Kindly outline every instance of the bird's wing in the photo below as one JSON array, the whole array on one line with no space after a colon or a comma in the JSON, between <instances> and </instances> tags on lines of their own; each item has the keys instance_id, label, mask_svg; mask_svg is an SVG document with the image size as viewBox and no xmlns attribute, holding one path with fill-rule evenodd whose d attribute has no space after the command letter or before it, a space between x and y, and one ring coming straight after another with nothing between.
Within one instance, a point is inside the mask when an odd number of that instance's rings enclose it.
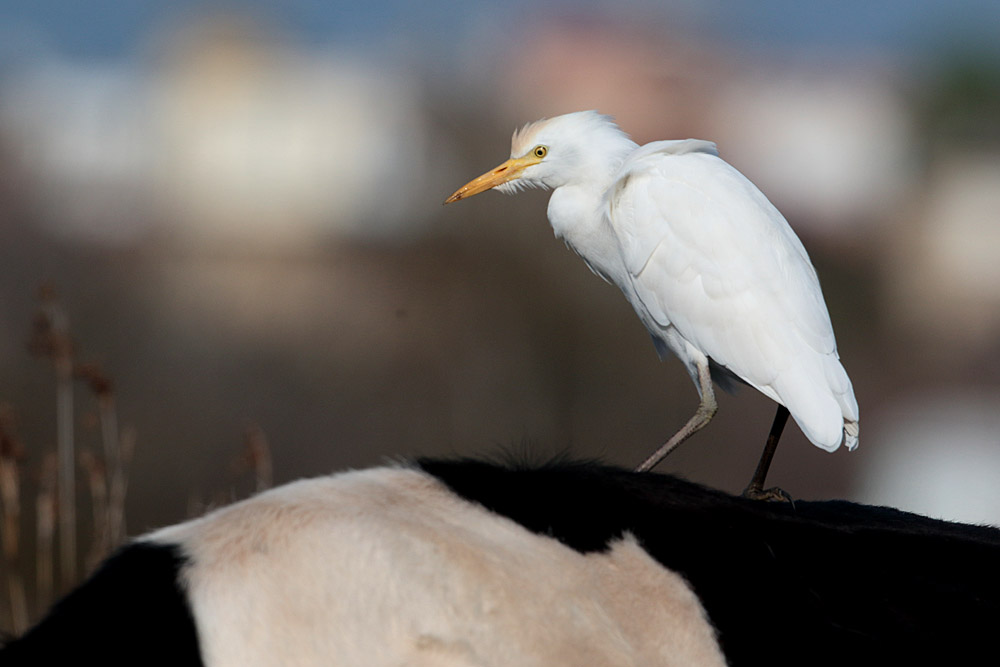
<instances>
[{"instance_id":1,"label":"bird's wing","mask_svg":"<svg viewBox=\"0 0 1000 667\"><path fill-rule=\"evenodd\" d=\"M673 326L686 341L767 395L785 404L805 429L802 418L818 425L826 442L844 427L839 408L833 421L828 398L844 404L845 415L853 399L853 389L837 358L834 334L815 271L802 244L782 216L747 178L718 157L713 143L689 140L678 142L657 142L642 147L627 159L608 193L606 214L618 238L624 262L640 306L661 327Z\"/></svg>"}]
</instances>

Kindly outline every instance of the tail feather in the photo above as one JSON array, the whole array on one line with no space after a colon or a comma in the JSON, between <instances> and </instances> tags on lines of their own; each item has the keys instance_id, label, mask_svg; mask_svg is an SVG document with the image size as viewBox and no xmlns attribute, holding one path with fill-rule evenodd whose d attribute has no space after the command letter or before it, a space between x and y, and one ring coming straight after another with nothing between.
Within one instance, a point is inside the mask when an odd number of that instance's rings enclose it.
<instances>
[{"instance_id":1,"label":"tail feather","mask_svg":"<svg viewBox=\"0 0 1000 667\"><path fill-rule=\"evenodd\" d=\"M822 360L823 368L800 366L781 376L775 384L775 389L781 400L806 436L813 444L827 451L834 451L843 443L850 451L858 446L858 430L857 405L849 379L834 356L829 360ZM816 382L817 375L822 381L825 375L827 382ZM836 365L837 369L831 369L831 365Z\"/></svg>"},{"instance_id":2,"label":"tail feather","mask_svg":"<svg viewBox=\"0 0 1000 667\"><path fill-rule=\"evenodd\" d=\"M856 420L845 420L844 427L844 444L849 451L853 451L858 447L859 433L859 422Z\"/></svg>"}]
</instances>

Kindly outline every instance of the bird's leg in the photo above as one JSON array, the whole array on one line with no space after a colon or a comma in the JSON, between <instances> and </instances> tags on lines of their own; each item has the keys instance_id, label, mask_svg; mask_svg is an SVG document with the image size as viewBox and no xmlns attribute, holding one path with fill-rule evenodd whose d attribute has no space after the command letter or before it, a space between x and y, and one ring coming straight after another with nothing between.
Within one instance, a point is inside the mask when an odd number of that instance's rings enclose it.
<instances>
[{"instance_id":1,"label":"bird's leg","mask_svg":"<svg viewBox=\"0 0 1000 667\"><path fill-rule=\"evenodd\" d=\"M779 440L789 415L787 408L779 404L776 414L763 451L752 479L743 493L744 497L760 500L766 500L791 501L790 496L780 488L774 487L767 489L762 488Z\"/></svg>"},{"instance_id":2,"label":"bird's leg","mask_svg":"<svg viewBox=\"0 0 1000 667\"><path fill-rule=\"evenodd\" d=\"M636 468L636 472L643 472L652 469L675 448L689 437L708 424L717 411L717 403L714 394L709 366L706 360L704 363L698 363L698 373L700 397L700 403L695 413L683 427Z\"/></svg>"}]
</instances>

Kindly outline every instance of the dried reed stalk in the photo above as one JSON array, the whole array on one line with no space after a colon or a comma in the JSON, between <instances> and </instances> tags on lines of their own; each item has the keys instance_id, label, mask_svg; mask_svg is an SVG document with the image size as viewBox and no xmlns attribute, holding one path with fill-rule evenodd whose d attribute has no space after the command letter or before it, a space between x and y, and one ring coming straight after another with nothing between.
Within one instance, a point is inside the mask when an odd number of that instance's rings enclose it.
<instances>
[{"instance_id":1,"label":"dried reed stalk","mask_svg":"<svg viewBox=\"0 0 1000 667\"><path fill-rule=\"evenodd\" d=\"M91 500L93 531L93 537L90 549L86 559L88 571L93 570L100 561L109 551L108 500L108 486L105 466L91 450L82 449L79 456L81 466L86 473Z\"/></svg>"},{"instance_id":2,"label":"dried reed stalk","mask_svg":"<svg viewBox=\"0 0 1000 667\"><path fill-rule=\"evenodd\" d=\"M121 431L119 442L119 454L118 465L111 479L111 485L109 495L109 524L113 531L111 535L111 548L115 548L125 541L127 534L127 527L125 509L125 499L128 489L130 467L135 448L137 437L135 428L126 428Z\"/></svg>"},{"instance_id":3,"label":"dried reed stalk","mask_svg":"<svg viewBox=\"0 0 1000 667\"><path fill-rule=\"evenodd\" d=\"M127 483L125 470L126 462L123 455L123 444L119 429L113 383L97 364L81 364L76 369L76 376L85 381L97 400L104 455L104 462L107 484L107 514L106 518L107 532L106 546L109 551L123 542L125 536L124 515L124 502Z\"/></svg>"},{"instance_id":4,"label":"dried reed stalk","mask_svg":"<svg viewBox=\"0 0 1000 667\"><path fill-rule=\"evenodd\" d=\"M245 461L254 473L255 483L255 491L260 492L271 487L273 483L273 464L268 440L262 428L254 424L245 430L244 441L246 450Z\"/></svg>"},{"instance_id":5,"label":"dried reed stalk","mask_svg":"<svg viewBox=\"0 0 1000 667\"><path fill-rule=\"evenodd\" d=\"M73 347L68 330L68 317L56 298L54 290L44 286L40 292L41 308L35 319L32 337L28 348L37 356L48 358L53 365L56 377L58 486L58 502L60 573L60 585L66 590L77 581L76 554L76 505L74 425L73 364Z\"/></svg>"},{"instance_id":6,"label":"dried reed stalk","mask_svg":"<svg viewBox=\"0 0 1000 667\"><path fill-rule=\"evenodd\" d=\"M54 589L54 540L56 513L56 457L54 453L47 453L42 461L38 493L36 497L36 609L45 609L52 601Z\"/></svg>"},{"instance_id":7,"label":"dried reed stalk","mask_svg":"<svg viewBox=\"0 0 1000 667\"><path fill-rule=\"evenodd\" d=\"M21 509L20 502L20 473L18 461L23 455L23 448L13 433L13 415L9 406L0 406L0 504L2 504L2 532L0 536L5 565L12 626L14 632L20 635L28 626L28 613L24 583L20 565L20 549L19 545Z\"/></svg>"}]
</instances>

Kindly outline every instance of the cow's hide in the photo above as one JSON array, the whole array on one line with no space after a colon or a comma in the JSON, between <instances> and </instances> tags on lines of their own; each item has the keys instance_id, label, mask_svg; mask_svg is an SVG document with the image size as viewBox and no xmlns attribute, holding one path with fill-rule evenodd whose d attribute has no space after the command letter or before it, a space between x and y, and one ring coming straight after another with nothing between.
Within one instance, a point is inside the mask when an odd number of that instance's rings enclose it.
<instances>
[{"instance_id":1,"label":"cow's hide","mask_svg":"<svg viewBox=\"0 0 1000 667\"><path fill-rule=\"evenodd\" d=\"M104 665L387 665L720 665L775 665L943 663L995 662L993 634L1000 625L1000 530L932 520L895 510L836 501L767 503L735 497L666 475L632 472L589 463L562 462L533 466L428 459L405 465L351 472L289 484L193 520L146 535L123 548L34 628L0 653L0 667L94 661Z\"/></svg>"},{"instance_id":2,"label":"cow's hide","mask_svg":"<svg viewBox=\"0 0 1000 667\"><path fill-rule=\"evenodd\" d=\"M169 663L243 667L282 665L448 666L617 665L722 665L724 660L700 602L682 578L654 561L627 532L613 537L600 550L583 553L460 497L434 476L416 467L395 467L352 472L288 484L192 521L153 532L121 550L87 583L61 603L49 618L1 654L3 664L42 664L93 659L103 665L145 663L170 656Z\"/></svg>"}]
</instances>

